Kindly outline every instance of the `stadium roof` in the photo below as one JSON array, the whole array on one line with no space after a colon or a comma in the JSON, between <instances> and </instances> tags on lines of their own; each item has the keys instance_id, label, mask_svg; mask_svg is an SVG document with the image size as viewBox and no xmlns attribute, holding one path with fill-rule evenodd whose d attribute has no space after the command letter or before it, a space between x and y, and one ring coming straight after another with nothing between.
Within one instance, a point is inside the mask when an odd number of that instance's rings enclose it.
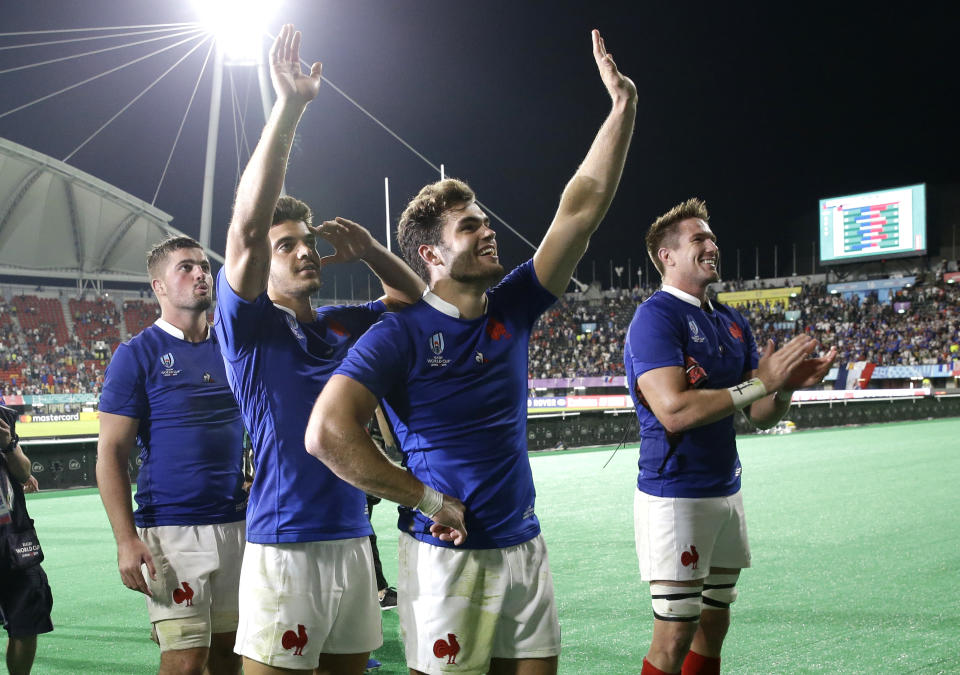
<instances>
[{"instance_id":1,"label":"stadium roof","mask_svg":"<svg viewBox=\"0 0 960 675\"><path fill-rule=\"evenodd\" d=\"M167 236L184 234L170 225L171 215L105 182L60 161L0 137L0 275L97 281L146 282L145 254L153 245ZM222 263L222 256L208 249L208 256Z\"/></svg>"}]
</instances>

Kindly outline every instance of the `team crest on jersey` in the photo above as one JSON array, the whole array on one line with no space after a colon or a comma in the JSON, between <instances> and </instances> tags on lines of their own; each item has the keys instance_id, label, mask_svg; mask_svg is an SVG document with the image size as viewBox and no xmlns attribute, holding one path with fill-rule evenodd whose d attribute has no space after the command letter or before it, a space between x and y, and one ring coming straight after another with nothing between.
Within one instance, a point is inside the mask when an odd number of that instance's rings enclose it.
<instances>
[{"instance_id":1,"label":"team crest on jersey","mask_svg":"<svg viewBox=\"0 0 960 675\"><path fill-rule=\"evenodd\" d=\"M742 329L735 323L731 323L729 327L729 331L732 336L739 341L742 342L744 341Z\"/></svg>"},{"instance_id":2,"label":"team crest on jersey","mask_svg":"<svg viewBox=\"0 0 960 675\"><path fill-rule=\"evenodd\" d=\"M174 355L169 351L161 356L160 360L163 367L160 374L165 377L175 376L180 374L181 370L173 368L175 361Z\"/></svg>"},{"instance_id":3,"label":"team crest on jersey","mask_svg":"<svg viewBox=\"0 0 960 675\"><path fill-rule=\"evenodd\" d=\"M702 333L698 325L691 315L687 315L688 326L690 334L690 338L697 343L705 342L706 338Z\"/></svg>"}]
</instances>

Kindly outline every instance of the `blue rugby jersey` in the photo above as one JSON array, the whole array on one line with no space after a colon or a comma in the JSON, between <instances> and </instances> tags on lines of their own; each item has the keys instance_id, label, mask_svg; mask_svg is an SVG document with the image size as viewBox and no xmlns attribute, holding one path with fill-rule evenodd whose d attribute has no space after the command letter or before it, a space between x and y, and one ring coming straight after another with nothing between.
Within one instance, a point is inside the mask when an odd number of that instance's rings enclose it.
<instances>
[{"instance_id":1,"label":"blue rugby jersey","mask_svg":"<svg viewBox=\"0 0 960 675\"><path fill-rule=\"evenodd\" d=\"M317 321L305 324L298 321L292 311L272 304L265 292L249 303L233 292L222 269L217 278L216 330L229 382L238 402L253 445L255 475L247 512L247 541L261 544L331 540L367 536L372 530L365 514L366 502L364 493L338 478L321 462L305 451L304 437L311 410L320 391L355 341L386 309L381 301L355 307L337 306L317 308Z\"/></svg>"},{"instance_id":2,"label":"blue rugby jersey","mask_svg":"<svg viewBox=\"0 0 960 675\"><path fill-rule=\"evenodd\" d=\"M627 331L624 354L626 381L639 418L641 439L638 481L638 488L647 494L666 497L705 497L726 496L739 491L741 468L736 446L733 415L676 435L669 435L650 410L639 401L636 387L637 377L650 370L671 366L685 366L687 356L695 359L706 372L707 380L703 386L712 389L728 388L743 381L747 373L757 368L758 358L757 347L748 324L737 310L718 303L712 304L712 312L701 308L699 300L676 289L665 286L638 307Z\"/></svg>"},{"instance_id":3,"label":"blue rugby jersey","mask_svg":"<svg viewBox=\"0 0 960 675\"><path fill-rule=\"evenodd\" d=\"M183 333L166 321L159 321L118 347L106 371L99 407L100 411L138 419L137 442L142 463L137 481L135 521L138 527L217 524L242 520L245 514L246 496L242 489L242 424L238 407L229 388L220 351L212 334L204 342L192 343L182 339Z\"/></svg>"},{"instance_id":4,"label":"blue rugby jersey","mask_svg":"<svg viewBox=\"0 0 960 675\"><path fill-rule=\"evenodd\" d=\"M387 314L357 342L337 372L363 384L379 399L383 400L404 456L404 465L422 482L465 502L468 537L463 548L501 548L525 542L541 532L535 512L535 492L526 444L528 342L532 327L539 315L557 299L538 282L531 260L515 269L488 293L487 314L477 319L461 319L457 308L428 292L421 301L396 313ZM401 506L398 527L422 541L446 548L453 545L429 536L430 521L419 512Z\"/></svg>"}]
</instances>

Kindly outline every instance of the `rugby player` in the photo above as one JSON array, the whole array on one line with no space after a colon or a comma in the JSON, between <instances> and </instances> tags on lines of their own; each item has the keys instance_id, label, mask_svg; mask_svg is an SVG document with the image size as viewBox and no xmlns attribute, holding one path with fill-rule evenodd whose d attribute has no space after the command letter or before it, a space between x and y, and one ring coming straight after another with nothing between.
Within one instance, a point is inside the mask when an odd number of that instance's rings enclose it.
<instances>
[{"instance_id":1,"label":"rugby player","mask_svg":"<svg viewBox=\"0 0 960 675\"><path fill-rule=\"evenodd\" d=\"M213 289L209 262L199 243L188 237L174 237L157 244L148 255L148 272L161 309L161 318L117 349L107 369L99 404L100 429L97 462L97 483L117 543L119 573L125 586L146 595L148 611L161 652L160 673L239 673L241 664L233 649L238 613L239 562L243 553L246 494L242 489L242 424L239 410L227 382L222 357L207 320ZM132 512L128 459L135 446L142 461L137 481L137 511Z\"/></svg>"},{"instance_id":2,"label":"rugby player","mask_svg":"<svg viewBox=\"0 0 960 675\"><path fill-rule=\"evenodd\" d=\"M247 515L247 542L240 579L240 613L236 650L243 655L245 674L311 672L337 674L363 673L370 652L383 642L364 493L343 481L304 450L304 435L312 404L353 343L390 307L418 300L424 285L410 269L355 223L339 218L313 228L310 208L301 201L280 195L295 129L308 103L318 95L322 65L314 63L309 74L301 72L299 54L302 34L284 25L270 52L271 76L277 99L258 144L242 176L227 237L225 266L218 276L217 332L229 380L253 443L255 472ZM310 298L320 287L322 266L362 259L382 281L388 298L361 305L312 308ZM463 506L458 500L438 495L396 466L403 483L403 495L384 495L421 511L435 520L462 531ZM333 244L337 252L322 259L315 248L319 237Z\"/></svg>"},{"instance_id":3,"label":"rugby player","mask_svg":"<svg viewBox=\"0 0 960 675\"><path fill-rule=\"evenodd\" d=\"M662 288L638 307L627 332L625 351L626 378L640 423L641 443L635 507L635 531L641 578L650 582L654 619L652 643L643 663L642 675L681 672L685 675L720 673L720 650L730 622L729 606L737 597L736 585L740 570L750 566L750 553L740 491L741 467L736 448L733 415L742 410L757 428L771 428L786 414L794 390L820 383L836 357L835 348L823 357L809 358L818 345L810 336L798 335L777 351L769 340L760 354L749 326L737 310L707 298L707 286L718 279L719 251L704 202L692 198L657 218L646 236L647 252L663 279Z\"/></svg>"},{"instance_id":4,"label":"rugby player","mask_svg":"<svg viewBox=\"0 0 960 675\"><path fill-rule=\"evenodd\" d=\"M468 537L463 542L452 532L440 537L428 518L412 509L400 509L398 604L408 666L412 673L510 673L531 675L557 672L560 634L550 568L535 509L535 493L526 446L527 355L530 332L539 315L561 295L616 193L631 138L638 100L634 84L619 72L597 31L593 31L593 54L602 80L612 100L612 108L575 175L566 186L555 217L533 257L504 276L493 228L468 185L453 178L425 186L406 208L398 224L398 239L406 259L431 288L416 305L386 316L358 341L316 402L307 433L307 448L346 480L368 491L385 491L395 476L362 427L382 398L409 472L434 490L456 496L466 504Z\"/></svg>"}]
</instances>

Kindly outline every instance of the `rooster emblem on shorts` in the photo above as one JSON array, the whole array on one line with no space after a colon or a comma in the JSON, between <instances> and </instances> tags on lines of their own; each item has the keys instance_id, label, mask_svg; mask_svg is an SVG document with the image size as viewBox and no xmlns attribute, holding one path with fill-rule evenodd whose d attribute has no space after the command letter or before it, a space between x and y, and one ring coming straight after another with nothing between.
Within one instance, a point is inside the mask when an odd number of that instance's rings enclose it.
<instances>
[{"instance_id":1,"label":"rooster emblem on shorts","mask_svg":"<svg viewBox=\"0 0 960 675\"><path fill-rule=\"evenodd\" d=\"M448 640L438 639L434 644L433 649L434 653L437 658L447 658L446 664L456 664L455 659L461 648L454 633L447 633Z\"/></svg>"},{"instance_id":2,"label":"rooster emblem on shorts","mask_svg":"<svg viewBox=\"0 0 960 675\"><path fill-rule=\"evenodd\" d=\"M282 635L281 642L283 648L287 650L294 649L293 655L298 656L302 656L303 647L308 643L308 637L304 625L298 623L298 631L288 630Z\"/></svg>"},{"instance_id":3,"label":"rooster emblem on shorts","mask_svg":"<svg viewBox=\"0 0 960 675\"><path fill-rule=\"evenodd\" d=\"M699 559L699 555L695 546L691 545L690 547L691 551L684 551L681 555L681 562L684 567L691 566L692 564L692 569L698 569L697 564Z\"/></svg>"},{"instance_id":4,"label":"rooster emblem on shorts","mask_svg":"<svg viewBox=\"0 0 960 675\"><path fill-rule=\"evenodd\" d=\"M185 602L185 606L188 607L192 606L192 599L194 596L194 591L187 582L181 582L182 589L178 588L173 591L173 599L176 604L181 604Z\"/></svg>"}]
</instances>

